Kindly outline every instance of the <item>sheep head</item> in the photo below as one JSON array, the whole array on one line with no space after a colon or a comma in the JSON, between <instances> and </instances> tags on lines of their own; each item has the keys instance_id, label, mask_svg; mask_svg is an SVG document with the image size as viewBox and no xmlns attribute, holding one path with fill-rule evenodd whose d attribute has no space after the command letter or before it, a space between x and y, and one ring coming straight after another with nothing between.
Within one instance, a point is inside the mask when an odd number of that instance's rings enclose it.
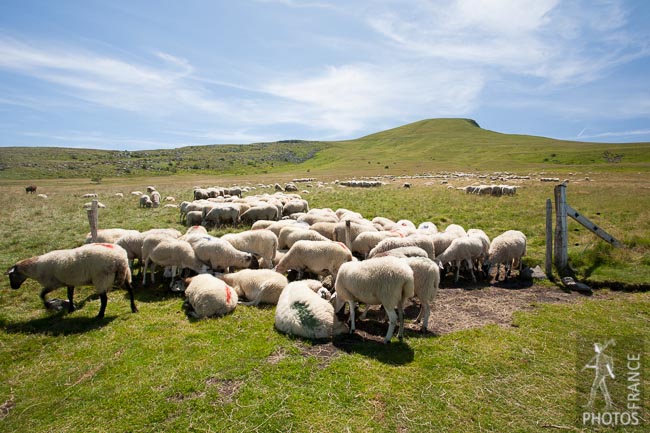
<instances>
[{"instance_id":1,"label":"sheep head","mask_svg":"<svg viewBox=\"0 0 650 433\"><path fill-rule=\"evenodd\" d=\"M10 285L12 289L19 289L23 283L28 277L22 273L18 269L18 265L15 265L8 269L7 272L4 274L9 276L10 281Z\"/></svg>"}]
</instances>

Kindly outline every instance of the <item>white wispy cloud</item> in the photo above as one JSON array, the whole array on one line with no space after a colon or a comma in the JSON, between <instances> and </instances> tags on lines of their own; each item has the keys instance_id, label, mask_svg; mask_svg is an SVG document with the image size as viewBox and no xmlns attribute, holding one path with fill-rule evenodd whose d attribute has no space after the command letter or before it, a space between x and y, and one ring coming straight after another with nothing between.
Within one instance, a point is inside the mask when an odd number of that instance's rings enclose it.
<instances>
[{"instance_id":1,"label":"white wispy cloud","mask_svg":"<svg viewBox=\"0 0 650 433\"><path fill-rule=\"evenodd\" d=\"M619 139L621 138L639 136L650 136L650 129L640 129L624 131L611 131L589 134L585 134L586 128L585 128L574 138L583 139L592 139L615 138Z\"/></svg>"}]
</instances>

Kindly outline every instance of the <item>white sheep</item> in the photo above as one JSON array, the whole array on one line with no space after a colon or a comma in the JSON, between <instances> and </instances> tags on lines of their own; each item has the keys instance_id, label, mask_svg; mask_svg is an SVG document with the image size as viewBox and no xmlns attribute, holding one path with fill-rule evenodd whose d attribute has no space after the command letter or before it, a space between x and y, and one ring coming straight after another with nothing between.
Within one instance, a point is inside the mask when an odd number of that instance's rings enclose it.
<instances>
[{"instance_id":1,"label":"white sheep","mask_svg":"<svg viewBox=\"0 0 650 433\"><path fill-rule=\"evenodd\" d=\"M496 281L499 279L500 265L504 263L504 278L508 277L513 266L519 266L520 271L522 263L521 259L526 253L527 238L521 231L513 230L509 230L495 237L491 242L486 263L489 263L488 274L492 266L497 266L497 271L495 277Z\"/></svg>"},{"instance_id":2,"label":"white sheep","mask_svg":"<svg viewBox=\"0 0 650 433\"><path fill-rule=\"evenodd\" d=\"M350 242L349 245L355 240L358 235L364 232L376 232L377 230L371 222L363 219L357 219L353 220L350 220L349 229L346 219L336 224L334 231L334 236L333 240L341 242Z\"/></svg>"},{"instance_id":3,"label":"white sheep","mask_svg":"<svg viewBox=\"0 0 650 433\"><path fill-rule=\"evenodd\" d=\"M370 305L382 304L389 318L389 326L384 341L386 343L390 342L398 318L400 323L398 334L399 340L403 338L404 321L403 316L403 305L406 300L414 295L414 280L413 271L404 260L394 257L380 257L362 261L345 263L341 265L335 283L335 310L339 311L347 301L350 307L350 333L355 331L355 301ZM395 314L394 309L398 309L398 315Z\"/></svg>"},{"instance_id":4,"label":"white sheep","mask_svg":"<svg viewBox=\"0 0 650 433\"><path fill-rule=\"evenodd\" d=\"M231 224L236 227L240 219L240 208L233 204L227 204L223 203L210 209L206 208L203 209L202 220L202 225L209 227L215 226L219 227L225 224Z\"/></svg>"},{"instance_id":5,"label":"white sheep","mask_svg":"<svg viewBox=\"0 0 650 433\"><path fill-rule=\"evenodd\" d=\"M151 198L152 206L155 208L159 207L161 199L161 196L159 192L155 190L151 192Z\"/></svg>"},{"instance_id":6,"label":"white sheep","mask_svg":"<svg viewBox=\"0 0 650 433\"><path fill-rule=\"evenodd\" d=\"M140 208L151 208L153 205L153 203L150 198L147 194L143 194L140 198L139 204Z\"/></svg>"},{"instance_id":7,"label":"white sheep","mask_svg":"<svg viewBox=\"0 0 650 433\"><path fill-rule=\"evenodd\" d=\"M381 241L369 252L368 257L371 258L380 253L396 248L410 246L416 246L426 251L429 258L434 259L435 257L435 247L431 236L423 235L411 235L413 236L402 237L391 237Z\"/></svg>"},{"instance_id":8,"label":"white sheep","mask_svg":"<svg viewBox=\"0 0 650 433\"><path fill-rule=\"evenodd\" d=\"M278 249L288 249L299 240L328 241L331 240L314 230L310 230L305 224L300 223L293 225L287 226L281 229L278 238Z\"/></svg>"},{"instance_id":9,"label":"white sheep","mask_svg":"<svg viewBox=\"0 0 650 433\"><path fill-rule=\"evenodd\" d=\"M446 264L450 263L456 267L455 280L453 281L458 282L460 267L464 261L470 270L473 282L477 282L473 271L475 258L476 259L482 256L484 250L482 240L478 237L461 236L453 240L447 249L437 256L435 260L441 268Z\"/></svg>"},{"instance_id":10,"label":"white sheep","mask_svg":"<svg viewBox=\"0 0 650 433\"><path fill-rule=\"evenodd\" d=\"M190 315L196 318L202 318L222 316L231 312L236 308L238 301L238 297L236 291L221 280L209 274L201 274L185 280L186 285L186 289L184 293L186 300L184 306Z\"/></svg>"},{"instance_id":11,"label":"white sheep","mask_svg":"<svg viewBox=\"0 0 650 433\"><path fill-rule=\"evenodd\" d=\"M186 226L190 227L194 226L201 225L203 220L202 215L202 211L190 211L186 212L185 217Z\"/></svg>"},{"instance_id":12,"label":"white sheep","mask_svg":"<svg viewBox=\"0 0 650 433\"><path fill-rule=\"evenodd\" d=\"M466 236L467 234L464 228L461 226L457 224L451 224L445 228L445 232L448 233L452 233L457 235L458 236Z\"/></svg>"},{"instance_id":13,"label":"white sheep","mask_svg":"<svg viewBox=\"0 0 650 433\"><path fill-rule=\"evenodd\" d=\"M270 269L246 269L233 273L218 275L222 280L235 289L239 297L245 297L249 302L239 302L245 305L249 305L256 306L260 304L277 304L280 295L282 291L289 283L285 276Z\"/></svg>"},{"instance_id":14,"label":"white sheep","mask_svg":"<svg viewBox=\"0 0 650 433\"><path fill-rule=\"evenodd\" d=\"M347 327L336 318L333 305L313 291L306 280L289 283L282 292L278 300L275 315L275 327L281 332L311 339L326 339L347 332Z\"/></svg>"},{"instance_id":15,"label":"white sheep","mask_svg":"<svg viewBox=\"0 0 650 433\"><path fill-rule=\"evenodd\" d=\"M392 237L401 237L397 232L389 231L365 231L358 234L358 235L351 244L351 250L365 259L373 248L382 240Z\"/></svg>"},{"instance_id":16,"label":"white sheep","mask_svg":"<svg viewBox=\"0 0 650 433\"><path fill-rule=\"evenodd\" d=\"M199 260L209 265L211 269L221 272L226 272L233 269L255 268L259 268L259 263L257 259L253 254L239 250L226 240L211 236L193 236L187 238Z\"/></svg>"},{"instance_id":17,"label":"white sheep","mask_svg":"<svg viewBox=\"0 0 650 433\"><path fill-rule=\"evenodd\" d=\"M131 281L131 272L129 268L127 254L121 247L108 243L98 243L85 245L77 248L64 250L57 250L19 261L7 271L12 289L18 289L27 278L31 278L39 282L43 286L40 296L46 308L54 306L54 302L46 300L46 294L60 287L67 287L68 303L68 312L73 312L75 308L73 303L74 287L82 285L93 285L96 293L100 295L100 308L97 318L104 318L107 301L107 293L113 285L125 287L129 294L132 312L137 312Z\"/></svg>"},{"instance_id":18,"label":"white sheep","mask_svg":"<svg viewBox=\"0 0 650 433\"><path fill-rule=\"evenodd\" d=\"M275 268L277 272L284 273L291 269L298 271L300 275L305 269L317 275L325 276L330 273L335 278L339 269L342 264L353 260L351 251L343 244L339 242L327 241L319 241L301 240L296 242L280 260Z\"/></svg>"},{"instance_id":19,"label":"white sheep","mask_svg":"<svg viewBox=\"0 0 650 433\"><path fill-rule=\"evenodd\" d=\"M152 283L155 283L155 265L168 266L172 266L172 277L175 275L178 268L183 269L187 268L199 273L205 272L205 266L198 257L191 245L187 241L179 239L175 239L163 234L154 234L145 237L142 249L142 257L144 264L142 286L146 285L146 276L149 263L151 263L151 277ZM173 277L170 286L173 287Z\"/></svg>"},{"instance_id":20,"label":"white sheep","mask_svg":"<svg viewBox=\"0 0 650 433\"><path fill-rule=\"evenodd\" d=\"M437 263L427 258L419 257L411 257L405 259L407 264L412 268L414 279L414 291L415 295L419 300L421 307L415 322L422 320L422 331L426 332L431 309L430 305L433 301L439 289L440 277L440 269Z\"/></svg>"},{"instance_id":21,"label":"white sheep","mask_svg":"<svg viewBox=\"0 0 650 433\"><path fill-rule=\"evenodd\" d=\"M309 211L309 206L307 200L301 199L294 199L289 201L283 205L282 216L288 216L295 213L305 213Z\"/></svg>"},{"instance_id":22,"label":"white sheep","mask_svg":"<svg viewBox=\"0 0 650 433\"><path fill-rule=\"evenodd\" d=\"M278 247L278 238L272 231L264 229L252 230L224 235L220 238L229 242L238 250L250 253L260 257L260 266L266 268L272 268Z\"/></svg>"},{"instance_id":23,"label":"white sheep","mask_svg":"<svg viewBox=\"0 0 650 433\"><path fill-rule=\"evenodd\" d=\"M140 233L136 230L132 230L119 228L111 228L107 229L99 229L97 232L96 243L114 243L121 237L128 234L133 234ZM87 244L92 242L92 234L88 233L86 236L85 243Z\"/></svg>"},{"instance_id":24,"label":"white sheep","mask_svg":"<svg viewBox=\"0 0 650 433\"><path fill-rule=\"evenodd\" d=\"M427 252L421 248L416 246L406 246L404 247L400 247L376 254L374 257L378 257L391 256L401 258L415 257L419 257L430 258Z\"/></svg>"},{"instance_id":25,"label":"white sheep","mask_svg":"<svg viewBox=\"0 0 650 433\"><path fill-rule=\"evenodd\" d=\"M330 222L317 222L308 227L311 229L319 233L325 237L330 240L334 240L334 231L338 223Z\"/></svg>"}]
</instances>

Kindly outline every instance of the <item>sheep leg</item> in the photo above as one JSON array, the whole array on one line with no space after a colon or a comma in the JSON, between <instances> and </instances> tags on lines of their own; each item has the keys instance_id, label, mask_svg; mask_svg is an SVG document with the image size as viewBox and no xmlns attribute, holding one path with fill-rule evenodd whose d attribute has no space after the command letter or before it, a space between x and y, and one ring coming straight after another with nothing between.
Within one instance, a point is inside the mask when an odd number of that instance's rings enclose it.
<instances>
[{"instance_id":1,"label":"sheep leg","mask_svg":"<svg viewBox=\"0 0 650 433\"><path fill-rule=\"evenodd\" d=\"M105 293L101 293L100 296L100 308L99 312L97 316L97 319L103 319L104 317L106 307L107 303L107 294Z\"/></svg>"},{"instance_id":2,"label":"sheep leg","mask_svg":"<svg viewBox=\"0 0 650 433\"><path fill-rule=\"evenodd\" d=\"M424 333L428 331L428 321L430 314L430 306L428 302L425 301L421 303L421 307L420 312L418 318L422 317L422 326L421 331Z\"/></svg>"},{"instance_id":3,"label":"sheep leg","mask_svg":"<svg viewBox=\"0 0 650 433\"><path fill-rule=\"evenodd\" d=\"M466 262L468 266L472 277L472 281L475 283L477 282L473 269L474 268L472 260L468 259L466 259Z\"/></svg>"},{"instance_id":4,"label":"sheep leg","mask_svg":"<svg viewBox=\"0 0 650 433\"><path fill-rule=\"evenodd\" d=\"M134 291L132 286L130 283L126 282L125 284L130 298L130 304L132 313L134 313L138 312L138 310L135 304L134 297Z\"/></svg>"},{"instance_id":5,"label":"sheep leg","mask_svg":"<svg viewBox=\"0 0 650 433\"><path fill-rule=\"evenodd\" d=\"M68 313L71 313L76 310L73 302L74 292L74 286L68 286L67 289L67 294L69 303L68 308Z\"/></svg>"},{"instance_id":6,"label":"sheep leg","mask_svg":"<svg viewBox=\"0 0 650 433\"><path fill-rule=\"evenodd\" d=\"M350 334L354 333L355 329L355 302L353 301L348 301L350 310Z\"/></svg>"},{"instance_id":7,"label":"sheep leg","mask_svg":"<svg viewBox=\"0 0 650 433\"><path fill-rule=\"evenodd\" d=\"M460 267L462 263L463 262L456 262L456 270L454 282L457 283L459 279L459 275Z\"/></svg>"},{"instance_id":8,"label":"sheep leg","mask_svg":"<svg viewBox=\"0 0 650 433\"><path fill-rule=\"evenodd\" d=\"M146 277L149 260L147 257L144 261L144 264L142 274L143 274L142 285L145 286L146 284Z\"/></svg>"},{"instance_id":9,"label":"sheep leg","mask_svg":"<svg viewBox=\"0 0 650 433\"><path fill-rule=\"evenodd\" d=\"M389 343L391 340L395 327L397 320L397 315L393 309L391 308L386 308L384 305L384 308L389 318L389 325L388 330L386 336L384 340L384 343Z\"/></svg>"},{"instance_id":10,"label":"sheep leg","mask_svg":"<svg viewBox=\"0 0 650 433\"><path fill-rule=\"evenodd\" d=\"M401 302L398 306L398 312L399 328L398 337L401 342L403 340L404 328L404 322L403 305Z\"/></svg>"}]
</instances>

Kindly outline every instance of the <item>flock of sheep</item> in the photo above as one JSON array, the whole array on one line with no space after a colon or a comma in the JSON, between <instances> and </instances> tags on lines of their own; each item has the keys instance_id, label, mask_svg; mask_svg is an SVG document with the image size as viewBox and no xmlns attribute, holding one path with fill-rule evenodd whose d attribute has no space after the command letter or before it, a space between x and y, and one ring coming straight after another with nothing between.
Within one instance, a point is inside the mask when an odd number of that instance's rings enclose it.
<instances>
[{"instance_id":1,"label":"flock of sheep","mask_svg":"<svg viewBox=\"0 0 650 433\"><path fill-rule=\"evenodd\" d=\"M526 252L526 236L520 231L510 230L490 240L483 230L451 224L441 231L431 221L417 225L407 220L396 221L378 216L370 220L351 210L322 208L310 209L308 202L296 193L281 192L244 196L240 188L218 190L206 197L203 190L194 190L195 201L180 203L180 218L188 227L185 233L169 228L154 229L144 232L119 228L100 230L94 240L89 233L85 245L69 250L58 250L20 261L8 270L12 288L18 288L28 278L33 278L43 286L40 296L47 308L64 307L45 296L54 289L67 287L67 307L69 312L74 311L73 295L75 285L93 285L101 301L98 317L104 316L109 288L116 286L125 288L130 296L132 312L138 311L133 298L132 273L138 271L144 288L147 284L147 274L155 283L156 267L166 268L162 278L170 278L170 290L184 291L188 313L196 317L220 316L233 311L239 305L276 304L275 327L282 332L307 338L329 338L340 333L355 331L355 309L359 303L367 306L382 305L388 317L389 327L383 341L390 342L397 324L399 339L404 335L403 305L407 299L416 297L421 307L417 321L422 321L422 331L426 331L431 307L439 287L441 277L451 270L457 282L461 272L470 274L474 282L477 274L489 278L491 268L496 267L497 280L503 264L505 279L515 267L521 268L521 261ZM208 228L225 225L247 224L251 229L218 237L209 234ZM349 327L338 319L346 303L349 307Z\"/></svg>"}]
</instances>

